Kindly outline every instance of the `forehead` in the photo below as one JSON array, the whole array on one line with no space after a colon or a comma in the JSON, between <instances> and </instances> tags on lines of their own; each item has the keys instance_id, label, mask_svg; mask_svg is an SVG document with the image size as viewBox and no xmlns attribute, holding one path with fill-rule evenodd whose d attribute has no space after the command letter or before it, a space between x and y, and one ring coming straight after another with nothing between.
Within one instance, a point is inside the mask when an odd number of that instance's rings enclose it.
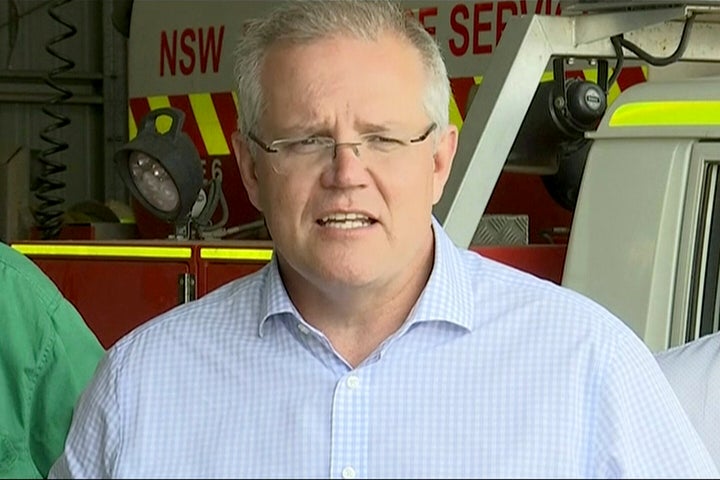
<instances>
[{"instance_id":1,"label":"forehead","mask_svg":"<svg viewBox=\"0 0 720 480\"><path fill-rule=\"evenodd\" d=\"M400 121L412 115L422 114L427 75L419 52L408 41L390 33L385 33L372 40L339 35L301 44L278 43L269 50L263 65L261 80L267 108L266 115L271 123L293 125L305 122L333 122L344 116L354 116L365 121L377 121L379 116L388 122Z\"/></svg>"}]
</instances>

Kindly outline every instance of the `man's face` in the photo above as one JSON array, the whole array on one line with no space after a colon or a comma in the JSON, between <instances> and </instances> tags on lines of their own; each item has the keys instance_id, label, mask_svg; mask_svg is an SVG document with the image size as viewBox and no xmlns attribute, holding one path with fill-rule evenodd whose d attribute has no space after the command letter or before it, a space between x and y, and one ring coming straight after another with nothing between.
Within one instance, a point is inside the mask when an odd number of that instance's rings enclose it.
<instances>
[{"instance_id":1,"label":"man's face","mask_svg":"<svg viewBox=\"0 0 720 480\"><path fill-rule=\"evenodd\" d=\"M256 159L251 157L242 139L236 137L235 146L245 186L254 205L264 213L284 276L311 283L321 289L388 285L402 281L427 262L432 248L430 217L433 204L438 201L447 178L457 142L457 129L438 126L441 133L439 143L434 135L421 142L399 147L390 155L380 154L365 145L357 147L346 145L330 148L316 160L284 153L268 153L257 147ZM279 139L321 136L334 138L336 142L356 142L374 133L405 140L421 136L432 125L422 105L427 78L416 50L394 36L385 35L374 41L337 37L298 46L277 45L266 57L262 78L267 106L260 123L252 133L267 144ZM273 168L273 162L283 162L284 168Z\"/></svg>"}]
</instances>

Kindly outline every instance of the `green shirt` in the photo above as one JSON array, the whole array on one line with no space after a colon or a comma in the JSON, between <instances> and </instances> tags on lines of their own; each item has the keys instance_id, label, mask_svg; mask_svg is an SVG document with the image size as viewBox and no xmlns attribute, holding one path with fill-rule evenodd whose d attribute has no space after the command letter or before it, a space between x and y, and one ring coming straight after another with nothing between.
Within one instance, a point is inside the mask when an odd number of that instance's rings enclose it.
<instances>
[{"instance_id":1,"label":"green shirt","mask_svg":"<svg viewBox=\"0 0 720 480\"><path fill-rule=\"evenodd\" d=\"M104 351L101 345L73 305L65 299L52 281L27 257L0 242L0 478L45 478L52 464L62 452L76 401L91 377Z\"/></svg>"}]
</instances>

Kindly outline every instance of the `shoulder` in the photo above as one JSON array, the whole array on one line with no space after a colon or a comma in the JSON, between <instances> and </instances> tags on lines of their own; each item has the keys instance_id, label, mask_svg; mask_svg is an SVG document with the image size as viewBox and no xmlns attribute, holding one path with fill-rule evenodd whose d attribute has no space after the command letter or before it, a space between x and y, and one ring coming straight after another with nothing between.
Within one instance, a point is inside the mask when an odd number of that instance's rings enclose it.
<instances>
[{"instance_id":1,"label":"shoulder","mask_svg":"<svg viewBox=\"0 0 720 480\"><path fill-rule=\"evenodd\" d=\"M538 321L546 327L555 325L559 328L567 329L566 333L585 329L604 330L608 333L624 335L631 332L628 326L606 308L588 297L578 292L510 266L482 256L472 250L464 253L471 265L473 286L475 293L476 303L491 307L497 312L513 312L526 318Z\"/></svg>"},{"instance_id":2,"label":"shoulder","mask_svg":"<svg viewBox=\"0 0 720 480\"><path fill-rule=\"evenodd\" d=\"M671 377L677 376L687 378L687 372L706 372L710 374L716 369L720 375L720 331L716 333L704 336L690 342L656 353L655 357L661 367L666 374ZM701 374L700 376L706 378L706 375Z\"/></svg>"},{"instance_id":3,"label":"shoulder","mask_svg":"<svg viewBox=\"0 0 720 480\"><path fill-rule=\"evenodd\" d=\"M67 300L49 277L33 262L27 257L4 244L0 244L0 285L4 299L0 304L0 324L12 337L10 348L15 348L18 353L22 351L33 352L38 356L59 341L65 341L80 348L91 343L95 346L99 344L75 307Z\"/></svg>"},{"instance_id":4,"label":"shoulder","mask_svg":"<svg viewBox=\"0 0 720 480\"><path fill-rule=\"evenodd\" d=\"M236 374L235 368L241 369L251 361L250 356L258 357L257 352L260 345L258 330L260 319L264 273L260 271L226 284L196 300L176 307L146 322L126 335L109 348L87 392L87 402L116 420L143 415L148 424L153 423L152 415L161 415L168 406L167 395L186 396L199 389L220 390L228 375Z\"/></svg>"},{"instance_id":5,"label":"shoulder","mask_svg":"<svg viewBox=\"0 0 720 480\"><path fill-rule=\"evenodd\" d=\"M655 354L656 358L660 361L668 361L683 357L701 357L706 355L713 356L720 356L720 331L715 333L706 335L699 338L681 345L673 347Z\"/></svg>"},{"instance_id":6,"label":"shoulder","mask_svg":"<svg viewBox=\"0 0 720 480\"><path fill-rule=\"evenodd\" d=\"M58 300L60 296L59 290L49 277L29 258L5 244L0 243L0 282L3 286L4 292L12 291L16 298L23 297L33 297L36 302L40 302L47 307Z\"/></svg>"},{"instance_id":7,"label":"shoulder","mask_svg":"<svg viewBox=\"0 0 720 480\"><path fill-rule=\"evenodd\" d=\"M257 336L257 332L267 269L262 270L230 282L195 300L178 306L144 323L119 340L110 350L115 362L132 357L141 362L162 356L184 355L187 350L197 346L204 346L223 343L233 338L244 338Z\"/></svg>"},{"instance_id":8,"label":"shoulder","mask_svg":"<svg viewBox=\"0 0 720 480\"><path fill-rule=\"evenodd\" d=\"M630 349L641 350L646 347L630 327L602 305L575 291L495 260L485 257L476 251L456 246L441 228L435 228L436 247L433 277L433 288L456 301L466 301L469 305L462 309L469 317L468 326L473 330L492 327L502 334L500 338L514 337L509 332L521 332L525 341L543 342L553 348L567 346L581 341L606 351L618 342L625 344Z\"/></svg>"}]
</instances>

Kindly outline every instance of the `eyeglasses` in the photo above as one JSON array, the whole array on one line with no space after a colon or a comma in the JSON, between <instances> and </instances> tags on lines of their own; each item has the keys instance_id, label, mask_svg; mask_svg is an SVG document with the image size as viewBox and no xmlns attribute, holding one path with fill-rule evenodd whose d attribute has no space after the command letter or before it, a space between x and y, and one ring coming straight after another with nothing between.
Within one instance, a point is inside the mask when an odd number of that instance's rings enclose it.
<instances>
[{"instance_id":1,"label":"eyeglasses","mask_svg":"<svg viewBox=\"0 0 720 480\"><path fill-rule=\"evenodd\" d=\"M388 160L405 147L420 143L427 139L437 127L437 123L432 123L421 135L408 139L397 136L381 133L369 133L361 135L358 141L352 142L337 142L333 137L325 136L311 136L299 138L291 138L274 140L268 144L264 142L251 132L248 133L248 138L258 145L265 152L271 154L271 164L278 173L288 173L292 168L306 167L324 160L333 160L336 156L338 147L343 145L351 147L356 156L360 157L360 148L362 147L372 154L372 158L380 160ZM328 155L331 151L333 155Z\"/></svg>"}]
</instances>

